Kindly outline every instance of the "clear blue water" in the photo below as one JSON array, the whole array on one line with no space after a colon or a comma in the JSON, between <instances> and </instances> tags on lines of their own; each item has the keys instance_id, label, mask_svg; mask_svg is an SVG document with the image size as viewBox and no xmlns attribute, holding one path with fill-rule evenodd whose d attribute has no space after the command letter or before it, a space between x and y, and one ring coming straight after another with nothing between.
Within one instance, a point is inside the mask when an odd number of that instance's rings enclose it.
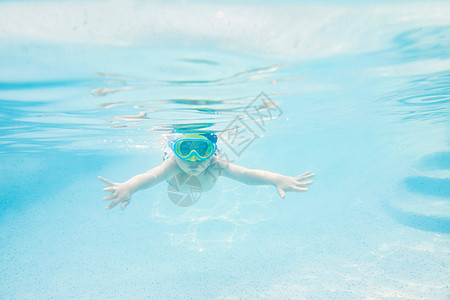
<instances>
[{"instance_id":1,"label":"clear blue water","mask_svg":"<svg viewBox=\"0 0 450 300\"><path fill-rule=\"evenodd\" d=\"M444 2L392 2L340 4L331 0L319 4L255 2L251 5L195 3L93 2L5 2L0 3L0 164L0 295L2 299L293 299L313 298L354 299L368 298L447 299L450 295L450 119L450 5ZM175 128L201 128L223 132L236 117L243 117L258 138L233 161L248 168L264 169L293 176L310 170L318 174L308 193L290 193L281 201L273 187L248 186L221 178L214 189L203 193L196 204L183 209L170 202L165 183L136 194L126 210L105 210L103 184L97 180L98 174L118 183L160 164L165 134ZM258 120L260 127L246 115L245 108L263 91L281 110ZM221 149L233 156L222 142Z\"/></svg>"}]
</instances>

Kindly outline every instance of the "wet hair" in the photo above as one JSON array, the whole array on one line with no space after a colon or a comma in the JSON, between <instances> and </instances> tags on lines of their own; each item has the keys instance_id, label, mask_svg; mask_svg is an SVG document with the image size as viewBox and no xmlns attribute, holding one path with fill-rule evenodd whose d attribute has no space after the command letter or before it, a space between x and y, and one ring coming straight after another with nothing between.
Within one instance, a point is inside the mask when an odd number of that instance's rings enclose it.
<instances>
[{"instance_id":1,"label":"wet hair","mask_svg":"<svg viewBox=\"0 0 450 300\"><path fill-rule=\"evenodd\" d=\"M199 135L201 135L205 137L214 144L216 144L218 139L217 135L211 132L207 133L199 133Z\"/></svg>"},{"instance_id":2,"label":"wet hair","mask_svg":"<svg viewBox=\"0 0 450 300\"><path fill-rule=\"evenodd\" d=\"M172 132L172 134L177 134L172 137L172 140L176 141L179 138L183 135L188 134L195 133L197 134L205 137L214 144L216 144L218 139L217 135L214 132L210 131L189 131L183 132L182 130L178 130L174 129Z\"/></svg>"}]
</instances>

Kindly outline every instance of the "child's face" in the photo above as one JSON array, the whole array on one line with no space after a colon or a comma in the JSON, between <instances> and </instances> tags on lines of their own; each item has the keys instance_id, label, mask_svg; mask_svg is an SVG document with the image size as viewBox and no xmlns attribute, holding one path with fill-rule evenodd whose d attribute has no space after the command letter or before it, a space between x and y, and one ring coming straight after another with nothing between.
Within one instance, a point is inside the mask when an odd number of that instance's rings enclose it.
<instances>
[{"instance_id":1,"label":"child's face","mask_svg":"<svg viewBox=\"0 0 450 300\"><path fill-rule=\"evenodd\" d=\"M176 161L179 167L187 174L196 176L200 174L205 170L207 169L211 162L212 158L212 157L209 158L203 161L197 160L199 161L193 162L189 161L180 159L179 157L175 156Z\"/></svg>"}]
</instances>

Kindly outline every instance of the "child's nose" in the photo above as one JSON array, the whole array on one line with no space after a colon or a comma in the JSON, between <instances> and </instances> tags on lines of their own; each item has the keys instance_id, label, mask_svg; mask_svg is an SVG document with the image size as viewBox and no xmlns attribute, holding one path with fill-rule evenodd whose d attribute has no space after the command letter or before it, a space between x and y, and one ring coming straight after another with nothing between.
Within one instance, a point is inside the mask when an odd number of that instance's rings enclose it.
<instances>
[{"instance_id":1,"label":"child's nose","mask_svg":"<svg viewBox=\"0 0 450 300\"><path fill-rule=\"evenodd\" d=\"M194 154L191 158L191 161L194 162L200 161L200 159L195 155Z\"/></svg>"}]
</instances>

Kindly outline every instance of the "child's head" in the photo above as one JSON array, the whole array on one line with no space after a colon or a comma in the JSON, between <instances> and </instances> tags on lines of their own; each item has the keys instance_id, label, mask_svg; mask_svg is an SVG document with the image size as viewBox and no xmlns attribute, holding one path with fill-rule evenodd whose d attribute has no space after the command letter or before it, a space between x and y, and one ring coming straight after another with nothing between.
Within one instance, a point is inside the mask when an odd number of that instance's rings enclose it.
<instances>
[{"instance_id":1,"label":"child's head","mask_svg":"<svg viewBox=\"0 0 450 300\"><path fill-rule=\"evenodd\" d=\"M175 158L180 168L185 172L191 175L197 175L203 172L210 165L213 155L217 148L216 144L217 140L217 136L213 133L192 132L188 133L185 133L169 141L169 145L176 155Z\"/></svg>"}]
</instances>

